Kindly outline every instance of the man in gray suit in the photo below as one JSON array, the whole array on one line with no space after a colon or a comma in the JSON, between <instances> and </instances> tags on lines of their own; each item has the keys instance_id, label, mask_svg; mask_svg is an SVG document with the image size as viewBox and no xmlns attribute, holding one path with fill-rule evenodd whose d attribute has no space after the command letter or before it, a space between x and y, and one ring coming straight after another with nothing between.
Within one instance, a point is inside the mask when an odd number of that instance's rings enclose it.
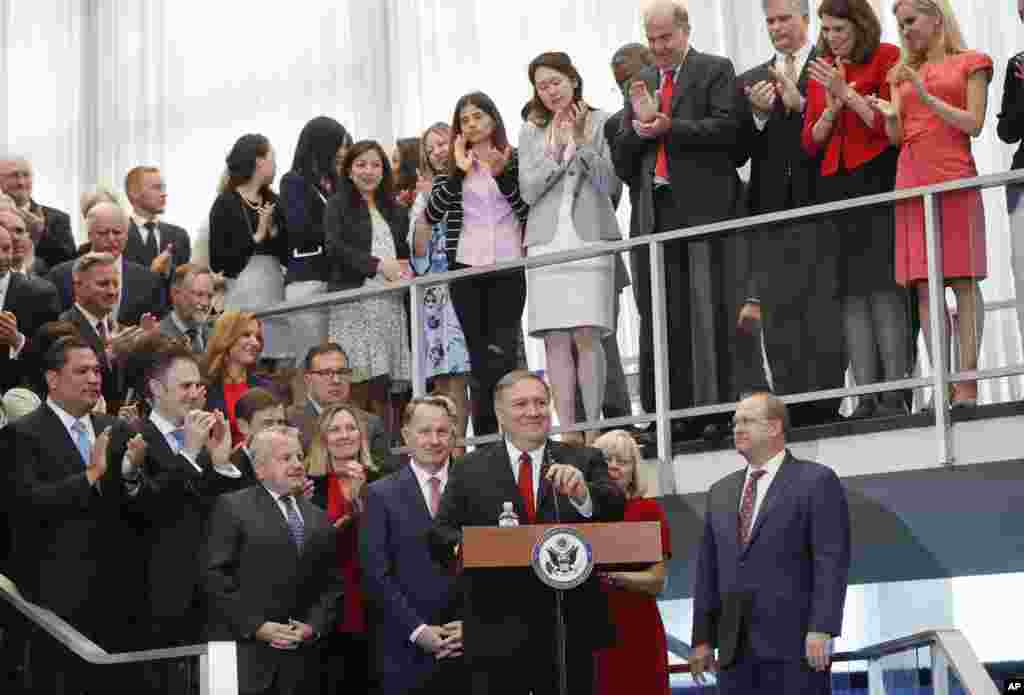
<instances>
[{"instance_id":1,"label":"man in gray suit","mask_svg":"<svg viewBox=\"0 0 1024 695\"><path fill-rule=\"evenodd\" d=\"M205 353L210 329L208 318L214 292L212 274L208 267L187 263L176 267L170 293L172 311L160 322L160 330L162 334L186 343L197 354Z\"/></svg>"},{"instance_id":2,"label":"man in gray suit","mask_svg":"<svg viewBox=\"0 0 1024 695\"><path fill-rule=\"evenodd\" d=\"M303 450L309 451L310 445L318 431L318 420L324 408L341 403L348 403L351 395L351 374L346 353L337 343L324 343L309 350L304 361L304 379L307 391L306 402L297 402L288 409L286 415L287 422L301 431ZM387 473L397 468L398 461L389 462L391 438L382 419L377 415L359 410L362 418L373 458Z\"/></svg>"}]
</instances>

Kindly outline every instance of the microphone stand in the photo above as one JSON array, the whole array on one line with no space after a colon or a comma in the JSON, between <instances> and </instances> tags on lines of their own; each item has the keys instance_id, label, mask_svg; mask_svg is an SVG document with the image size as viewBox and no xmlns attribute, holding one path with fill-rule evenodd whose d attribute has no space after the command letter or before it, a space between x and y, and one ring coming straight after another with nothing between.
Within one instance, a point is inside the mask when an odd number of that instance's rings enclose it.
<instances>
[{"instance_id":1,"label":"microphone stand","mask_svg":"<svg viewBox=\"0 0 1024 695\"><path fill-rule=\"evenodd\" d=\"M567 681L566 626L563 608L564 590L555 588L556 618L556 632L555 636L556 650L556 663L559 681L558 688L559 695L568 695ZM545 454L541 472L541 479L545 480L547 471L555 462L551 449L552 443L549 439L545 447ZM557 490L554 487L553 483L549 483L554 507L556 524L561 524Z\"/></svg>"}]
</instances>

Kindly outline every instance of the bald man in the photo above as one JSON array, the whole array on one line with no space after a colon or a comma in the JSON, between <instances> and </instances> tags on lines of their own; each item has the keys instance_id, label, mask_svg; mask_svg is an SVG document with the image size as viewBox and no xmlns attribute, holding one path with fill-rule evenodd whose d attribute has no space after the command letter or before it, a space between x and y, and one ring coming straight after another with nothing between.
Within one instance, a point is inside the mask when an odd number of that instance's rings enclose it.
<instances>
[{"instance_id":1,"label":"bald man","mask_svg":"<svg viewBox=\"0 0 1024 695\"><path fill-rule=\"evenodd\" d=\"M76 247L72 236L70 218L67 213L57 209L40 205L32 198L34 174L31 164L28 159L21 155L0 156L0 188L13 199L18 209L28 213L31 219L41 226L43 230L36 246L36 254L51 267L74 258Z\"/></svg>"},{"instance_id":2,"label":"bald man","mask_svg":"<svg viewBox=\"0 0 1024 695\"><path fill-rule=\"evenodd\" d=\"M123 255L129 231L129 216L119 205L109 202L98 202L90 208L86 216L86 222L90 248L94 252L114 255L120 282L120 295L115 307L115 316L118 323L124 325L137 325L144 314L152 314L158 317L166 312L162 279L149 269L125 259ZM70 260L50 270L48 278L57 288L63 310L69 310L74 304L73 268L74 262Z\"/></svg>"},{"instance_id":3,"label":"bald man","mask_svg":"<svg viewBox=\"0 0 1024 695\"><path fill-rule=\"evenodd\" d=\"M30 278L18 273L11 272L13 249L12 237L5 225L12 223L11 217L18 219L16 213L4 209L0 214L0 392L20 384L26 375L23 370L24 364L19 358L28 342L38 328L47 322L56 320L59 312L56 289L49 282L36 278Z\"/></svg>"}]
</instances>

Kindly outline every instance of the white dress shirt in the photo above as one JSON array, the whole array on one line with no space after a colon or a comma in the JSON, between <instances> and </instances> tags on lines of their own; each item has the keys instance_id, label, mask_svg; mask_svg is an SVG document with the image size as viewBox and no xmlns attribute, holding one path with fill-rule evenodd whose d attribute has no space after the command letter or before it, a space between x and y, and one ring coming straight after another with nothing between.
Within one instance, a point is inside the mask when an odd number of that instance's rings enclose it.
<instances>
[{"instance_id":1,"label":"white dress shirt","mask_svg":"<svg viewBox=\"0 0 1024 695\"><path fill-rule=\"evenodd\" d=\"M77 418L65 410L49 397L46 403L58 417L65 428L70 438L77 446L78 436L73 427L77 422L81 422L91 447L95 445L96 435L92 422L91 413L81 418ZM136 479L139 475L127 452L122 459L122 475L130 496L137 494L140 488ZM88 466L90 462L85 462L84 466ZM97 489L100 481L96 480Z\"/></svg>"},{"instance_id":2,"label":"white dress shirt","mask_svg":"<svg viewBox=\"0 0 1024 695\"><path fill-rule=\"evenodd\" d=\"M798 80L807 62L813 46L809 41L801 48L795 52L795 67ZM769 118L761 115L755 110L753 116L756 128L760 131L764 128ZM787 54L780 53L776 53L774 66L781 71L785 70ZM776 99L781 98L776 94Z\"/></svg>"},{"instance_id":3,"label":"white dress shirt","mask_svg":"<svg viewBox=\"0 0 1024 695\"><path fill-rule=\"evenodd\" d=\"M757 491L751 519L751 531L755 526L758 514L763 501L772 482L777 473L780 466L785 458L786 450L784 449L764 463L761 467L755 470L762 470L766 473L758 479ZM744 484L743 493L741 493L740 506L742 508L742 500L751 477L752 468L748 465Z\"/></svg>"},{"instance_id":4,"label":"white dress shirt","mask_svg":"<svg viewBox=\"0 0 1024 695\"><path fill-rule=\"evenodd\" d=\"M149 418L152 423L164 437L173 452L177 455L181 455L194 467L197 472L202 473L202 469L198 464L195 455L185 450L183 445L180 448L178 442L171 433L177 430L182 429L182 427L176 426L156 411L152 410Z\"/></svg>"},{"instance_id":5,"label":"white dress shirt","mask_svg":"<svg viewBox=\"0 0 1024 695\"><path fill-rule=\"evenodd\" d=\"M539 493L540 479L540 473L544 459L545 445L528 452L531 459L532 467L532 479L535 504L539 507L540 497ZM583 518L591 518L593 514L593 501L589 492L589 488L584 480L584 485L587 492L585 502L578 503L570 497L570 501ZM512 467L513 475L518 486L519 466L519 459L523 452L513 445L510 440L506 438L505 442Z\"/></svg>"}]
</instances>

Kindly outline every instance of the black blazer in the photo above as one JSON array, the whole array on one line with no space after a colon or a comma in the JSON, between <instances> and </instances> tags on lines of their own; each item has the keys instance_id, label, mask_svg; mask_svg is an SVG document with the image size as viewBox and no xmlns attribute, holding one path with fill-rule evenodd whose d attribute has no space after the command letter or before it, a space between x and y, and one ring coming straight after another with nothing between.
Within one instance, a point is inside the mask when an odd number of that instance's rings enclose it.
<instances>
[{"instance_id":1,"label":"black blazer","mask_svg":"<svg viewBox=\"0 0 1024 695\"><path fill-rule=\"evenodd\" d=\"M10 489L16 501L11 511L15 559L14 580L27 599L50 609L106 648L113 646L103 638L110 633L109 624L124 632L127 608L132 602L124 600L134 578L131 566L136 557L130 553L122 555L126 546L131 547L134 530L122 521L122 506L131 502L122 494L121 461L110 455L105 476L98 483L100 489L89 485L82 460L76 445L53 409L45 404L3 430L3 436L9 456ZM96 437L107 427L125 428L124 424L103 415L91 415Z\"/></svg>"},{"instance_id":2,"label":"black blazer","mask_svg":"<svg viewBox=\"0 0 1024 695\"><path fill-rule=\"evenodd\" d=\"M220 380L210 382L207 387L206 411L220 410L227 417L228 413L224 393L224 382ZM247 378L247 383L250 388L259 387L267 389L274 393L279 397L281 396L279 389L273 381L267 378L250 373Z\"/></svg>"},{"instance_id":3,"label":"black blazer","mask_svg":"<svg viewBox=\"0 0 1024 695\"><path fill-rule=\"evenodd\" d=\"M115 412L125 396L127 387L125 373L122 365L118 362L109 360L106 351L106 346L82 312L75 305L63 313L58 317L62 321L67 321L75 325L81 338L93 348L99 360L102 372L102 392L108 408L108 412Z\"/></svg>"},{"instance_id":4,"label":"black blazer","mask_svg":"<svg viewBox=\"0 0 1024 695\"><path fill-rule=\"evenodd\" d=\"M170 243L174 246L171 265L171 278L175 268L189 262L191 257L191 245L188 233L181 227L164 222L159 222L157 226L161 253ZM146 268L150 267L155 257L150 251L145 243L144 238L134 219L131 219L124 254L125 258Z\"/></svg>"},{"instance_id":5,"label":"black blazer","mask_svg":"<svg viewBox=\"0 0 1024 695\"><path fill-rule=\"evenodd\" d=\"M1024 63L1024 53L1019 53L1011 58L1007 64L1001 108L998 115L997 132L1001 140L1008 144L1021 142L1013 157L1012 168L1016 169L1024 167L1024 85L1020 79L1015 76L1018 66Z\"/></svg>"},{"instance_id":6,"label":"black blazer","mask_svg":"<svg viewBox=\"0 0 1024 695\"><path fill-rule=\"evenodd\" d=\"M724 667L733 664L743 633L749 647L761 660L804 661L806 633L814 631L840 635L850 560L850 523L845 491L833 470L816 462L798 459L787 453L764 498L752 528L750 543L741 548L738 539L738 513L746 477L746 467L714 483L708 491L704 532L699 551L694 603L693 645L706 643L719 648L719 659Z\"/></svg>"},{"instance_id":7,"label":"black blazer","mask_svg":"<svg viewBox=\"0 0 1024 695\"><path fill-rule=\"evenodd\" d=\"M735 77L733 65L729 59L700 52L691 47L676 76L671 113L672 125L666 139L671 190L679 209L685 211L685 226L711 223L734 217L740 205L741 184L735 168L733 151L736 145L739 125L736 118ZM659 140L644 140L633 131L634 114L631 102L627 97L612 151L616 172L629 187L632 205L631 220L631 236L648 234L654 231L653 182ZM654 67L646 67L636 77L645 81L652 95L659 87L659 71Z\"/></svg>"},{"instance_id":8,"label":"black blazer","mask_svg":"<svg viewBox=\"0 0 1024 695\"><path fill-rule=\"evenodd\" d=\"M527 660L533 649L551 649L554 631L554 593L540 582L530 568L511 570L480 570L464 572L466 608L463 620L467 658L503 658ZM525 523L524 503L515 480L505 443L501 442L476 449L449 470L449 480L429 536L433 557L443 565L452 565L455 545L461 544L463 526L496 526L503 502L512 501L521 523ZM556 519L554 496L549 485L541 483L537 506L537 523L579 523L622 520L625 502L622 492L610 481L604 456L597 449L569 447L549 440L545 454L546 461L572 465L581 470L588 484L594 505L594 513L591 519L582 518L567 496L558 495L557 505L560 519ZM565 595L565 606L571 639L569 647L589 651L614 643L614 628L610 620L606 598L600 589L596 575L592 575L585 583Z\"/></svg>"},{"instance_id":9,"label":"black blazer","mask_svg":"<svg viewBox=\"0 0 1024 695\"><path fill-rule=\"evenodd\" d=\"M145 267L124 258L123 267L121 301L117 318L118 323L126 325L137 325L145 312L161 317L165 310L163 283L160 277ZM62 311L66 311L72 308L74 304L73 269L74 261L68 261L51 269L47 279L57 287Z\"/></svg>"},{"instance_id":10,"label":"black blazer","mask_svg":"<svg viewBox=\"0 0 1024 695\"><path fill-rule=\"evenodd\" d=\"M283 209L279 203L275 208L273 219L279 233L273 238L267 238L258 245L253 239L258 223L258 215L242 201L241 195L234 191L226 191L216 197L209 214L209 242L210 268L215 272L222 272L226 277L235 278L242 272L253 255L266 254L274 256L283 264L288 264L288 231ZM269 202L278 203L277 195L269 191Z\"/></svg>"},{"instance_id":11,"label":"black blazer","mask_svg":"<svg viewBox=\"0 0 1024 695\"><path fill-rule=\"evenodd\" d=\"M290 170L282 177L280 189L280 202L288 228L288 282L327 280L326 249L324 231L324 220L326 209L326 197L314 183L306 181L299 173Z\"/></svg>"},{"instance_id":12,"label":"black blazer","mask_svg":"<svg viewBox=\"0 0 1024 695\"><path fill-rule=\"evenodd\" d=\"M329 290L336 291L361 287L366 279L374 276L377 271L377 258L371 254L373 232L369 207L354 191L351 183L346 180L328 201L324 225L329 269ZM378 209L389 225L396 251L396 258L409 259L410 251L406 238L409 227L408 209L391 201L380 200Z\"/></svg>"},{"instance_id":13,"label":"black blazer","mask_svg":"<svg viewBox=\"0 0 1024 695\"><path fill-rule=\"evenodd\" d=\"M335 531L324 513L300 495L296 498L305 526L305 540L301 554L292 541L286 521L276 501L262 485L256 485L218 498L211 515L203 571L209 607L207 630L209 640L233 640L238 642L239 688L241 692L263 692L275 679L292 680L305 666L306 648L290 651L276 650L252 637L265 621L286 622L291 618L309 624L318 633L323 634L333 627L342 587L337 561Z\"/></svg>"},{"instance_id":14,"label":"black blazer","mask_svg":"<svg viewBox=\"0 0 1024 695\"><path fill-rule=\"evenodd\" d=\"M60 310L56 289L52 284L44 279L25 276L19 273L11 272L8 288L1 309L15 314L19 331L27 338L21 354L27 354L28 345L40 327L45 323L56 320ZM27 379L36 376L25 372L29 366L22 359L10 360L10 350L0 348L0 392L21 384Z\"/></svg>"},{"instance_id":15,"label":"black blazer","mask_svg":"<svg viewBox=\"0 0 1024 695\"><path fill-rule=\"evenodd\" d=\"M36 244L35 252L38 257L43 259L50 268L76 258L76 246L72 235L70 218L66 212L53 208L39 205L31 200L30 207L34 213L43 215L45 220L45 228L42 236Z\"/></svg>"}]
</instances>

